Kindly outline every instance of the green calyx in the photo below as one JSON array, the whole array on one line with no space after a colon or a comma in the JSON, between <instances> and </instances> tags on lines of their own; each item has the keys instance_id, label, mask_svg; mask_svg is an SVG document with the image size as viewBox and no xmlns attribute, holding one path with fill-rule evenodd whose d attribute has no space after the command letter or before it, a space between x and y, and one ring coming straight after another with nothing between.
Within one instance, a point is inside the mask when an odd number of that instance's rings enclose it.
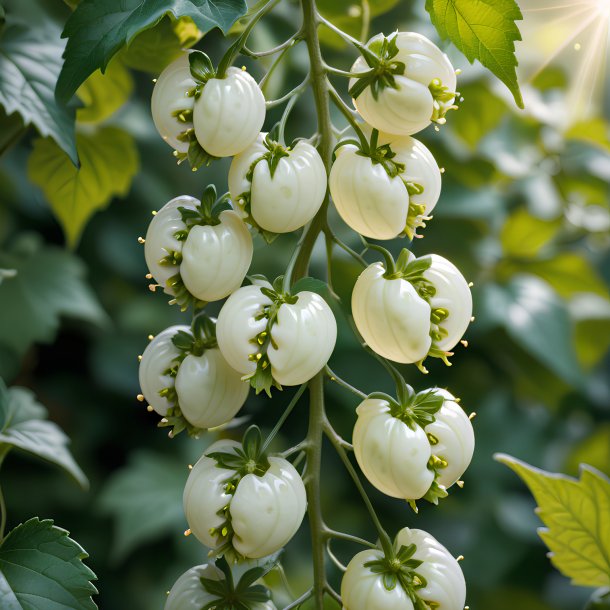
<instances>
[{"instance_id":1,"label":"green calyx","mask_svg":"<svg viewBox=\"0 0 610 610\"><path fill-rule=\"evenodd\" d=\"M435 289L432 283L423 276L424 272L429 269L432 263L432 258L428 255L413 259L412 255L408 249L402 249L396 261L395 262L390 252L384 248L375 244L370 244L370 248L378 251L383 255L385 264L386 272L383 277L388 280L402 279L411 283L418 293L420 297L429 302L430 298L436 293Z\"/></svg>"},{"instance_id":2,"label":"green calyx","mask_svg":"<svg viewBox=\"0 0 610 610\"><path fill-rule=\"evenodd\" d=\"M217 580L201 577L200 581L204 589L217 598L204 605L200 610L253 610L259 605L269 601L270 597L269 591L263 586L254 584L267 573L268 569L261 567L255 567L245 572L236 584L229 565L224 557L216 561L216 566L224 573L225 579Z\"/></svg>"},{"instance_id":3,"label":"green calyx","mask_svg":"<svg viewBox=\"0 0 610 610\"><path fill-rule=\"evenodd\" d=\"M403 75L406 67L404 63L394 59L398 53L396 32L390 36L374 42L367 46L357 46L370 69L358 76L356 81L348 92L355 100L369 87L374 100L378 99L380 93L386 88L398 88L395 78L396 75Z\"/></svg>"},{"instance_id":4,"label":"green calyx","mask_svg":"<svg viewBox=\"0 0 610 610\"><path fill-rule=\"evenodd\" d=\"M251 187L254 176L254 172L257 165L262 162L267 162L272 180L281 159L289 156L292 147L286 147L277 140L279 127L277 124L266 136L263 142L266 151L254 160L250 166L246 175L246 179L251 186L248 190L240 194L237 198L237 202L245 216L244 221L258 231L266 243L270 244L277 238L279 234L263 229L254 219L251 212Z\"/></svg>"},{"instance_id":5,"label":"green calyx","mask_svg":"<svg viewBox=\"0 0 610 610\"><path fill-rule=\"evenodd\" d=\"M417 204L411 201L410 201L408 213L405 225L404 233L411 242L417 235L417 228L426 228L426 222L432 218L428 216L424 216L427 207L423 204ZM421 185L409 182L406 185L410 195L419 194L424 190Z\"/></svg>"},{"instance_id":6,"label":"green calyx","mask_svg":"<svg viewBox=\"0 0 610 610\"><path fill-rule=\"evenodd\" d=\"M189 143L189 147L187 152L182 152L174 150L173 154L177 161L178 165L188 160L193 172L204 166L208 166L219 158L212 155L206 151L199 143L196 138L194 128L191 127L182 132L177 136L178 140Z\"/></svg>"},{"instance_id":7,"label":"green calyx","mask_svg":"<svg viewBox=\"0 0 610 610\"><path fill-rule=\"evenodd\" d=\"M435 414L442 408L444 401L443 396L437 393L435 389L430 389L417 393L414 392L413 388L405 383L403 389L398 391L398 399L395 399L384 393L372 393L368 398L379 398L387 401L390 405L390 412L391 416L401 421L413 429L417 426L424 428L436 421Z\"/></svg>"},{"instance_id":8,"label":"green calyx","mask_svg":"<svg viewBox=\"0 0 610 610\"><path fill-rule=\"evenodd\" d=\"M216 188L210 184L203 193L200 204L193 209L185 207L178 208L186 228L174 232L174 238L182 243L186 241L191 229L195 226L215 226L220 224L220 215L222 211L231 209L228 193L217 199ZM166 285L174 296L170 304L178 304L183 312L192 306L194 310L202 308L207 304L192 295L186 287L178 270L176 274L167 279ZM167 250L167 254L157 262L161 265L179 267L183 260L181 251Z\"/></svg>"},{"instance_id":9,"label":"green calyx","mask_svg":"<svg viewBox=\"0 0 610 610\"><path fill-rule=\"evenodd\" d=\"M192 51L188 56L191 75L196 84L196 86L187 94L191 97L199 98L206 83L211 79L216 77L216 70L209 56L205 53L201 51Z\"/></svg>"},{"instance_id":10,"label":"green calyx","mask_svg":"<svg viewBox=\"0 0 610 610\"><path fill-rule=\"evenodd\" d=\"M413 557L417 549L415 543L407 546L401 545L397 551L395 542L392 555L363 563L372 573L377 574L382 578L385 589L389 591L394 590L397 586L401 586L412 602L415 609L420 610L431 610L436 607L421 599L418 594L419 590L427 586L427 580L415 570L424 562Z\"/></svg>"},{"instance_id":11,"label":"green calyx","mask_svg":"<svg viewBox=\"0 0 610 610\"><path fill-rule=\"evenodd\" d=\"M428 87L433 97L433 112L430 120L440 125L446 124L446 115L449 110L457 110L458 106L451 103L459 94L450 90L449 88L443 85L440 79L433 79Z\"/></svg>"},{"instance_id":12,"label":"green calyx","mask_svg":"<svg viewBox=\"0 0 610 610\"><path fill-rule=\"evenodd\" d=\"M170 368L163 372L174 379L181 364L188 355L200 356L204 354L206 350L217 347L215 323L205 314L200 314L194 318L191 327L191 333L179 330L172 338L172 343L179 350L179 354L172 362ZM180 408L177 392L174 385L160 390L159 395L166 398L171 405L166 414L159 422L158 427L170 427L169 435L171 439L186 429L189 436L198 439L204 430L193 425L185 419Z\"/></svg>"},{"instance_id":13,"label":"green calyx","mask_svg":"<svg viewBox=\"0 0 610 610\"><path fill-rule=\"evenodd\" d=\"M273 340L271 330L277 319L280 307L284 304L296 304L298 296L283 292L283 276L279 276L273 283L272 288L260 287L261 293L271 299L272 303L265 306L257 316L256 320L267 319L266 328L249 341L257 348L249 357L252 362L256 362L256 368L254 372L243 378L249 381L257 395L263 390L270 397L272 387L282 390L282 386L273 378L272 367L267 354L269 346L277 347Z\"/></svg>"},{"instance_id":14,"label":"green calyx","mask_svg":"<svg viewBox=\"0 0 610 610\"><path fill-rule=\"evenodd\" d=\"M250 426L244 434L241 447L232 447L225 450L206 454L211 459L215 460L217 468L235 471L232 475L224 481L224 492L228 495L233 496L242 478L250 474L262 476L266 473L270 466L266 453L262 449L263 445L260 429L256 426ZM239 561L244 558L234 549L232 542L234 531L232 525L229 500L217 513L223 520L219 526L210 529L210 535L217 538L217 546L211 553L217 557L224 556L234 561Z\"/></svg>"}]
</instances>

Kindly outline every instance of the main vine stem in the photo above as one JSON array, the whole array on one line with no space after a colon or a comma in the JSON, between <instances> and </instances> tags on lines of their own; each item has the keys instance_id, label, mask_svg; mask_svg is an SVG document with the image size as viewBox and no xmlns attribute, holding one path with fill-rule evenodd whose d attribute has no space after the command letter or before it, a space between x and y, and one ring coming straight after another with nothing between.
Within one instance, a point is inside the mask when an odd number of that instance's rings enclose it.
<instances>
[{"instance_id":1,"label":"main vine stem","mask_svg":"<svg viewBox=\"0 0 610 610\"><path fill-rule=\"evenodd\" d=\"M324 546L326 533L321 509L320 488L322 443L326 418L324 400L324 371L320 371L309 383L309 423L306 444L307 460L306 487L312 547L313 573L313 599L317 610L323 610L326 583L325 556ZM308 50L311 74L311 83L316 109L318 125L317 130L320 137L319 151L328 174L332 163L333 135L330 113L328 84L325 66L321 53L318 35L318 14L315 0L301 0L303 20L303 34ZM329 196L327 191L323 204L307 229L300 246L293 270L293 282L307 275L311 256L316 240L326 225L326 219Z\"/></svg>"}]
</instances>

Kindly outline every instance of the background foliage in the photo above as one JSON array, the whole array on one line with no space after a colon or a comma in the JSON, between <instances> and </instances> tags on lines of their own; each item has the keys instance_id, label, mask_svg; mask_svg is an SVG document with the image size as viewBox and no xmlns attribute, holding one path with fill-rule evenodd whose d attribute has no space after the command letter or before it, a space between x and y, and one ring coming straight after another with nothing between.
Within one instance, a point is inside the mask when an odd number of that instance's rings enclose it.
<instances>
[{"instance_id":1,"label":"background foliage","mask_svg":"<svg viewBox=\"0 0 610 610\"><path fill-rule=\"evenodd\" d=\"M213 24L167 17L133 38L127 26L112 33L131 42L116 54L110 44L94 61L107 72L72 73L64 95L78 88L79 103L58 111L53 95L65 42L58 37L72 10L57 0L4 1L7 18L0 36L0 373L6 384L29 387L72 441L72 452L91 484L85 492L68 477L10 452L1 474L11 528L35 516L54 518L91 554L87 563L99 577L97 602L101 608L160 609L175 577L206 555L195 539L185 539L181 499L188 468L211 438L194 441L182 435L171 441L137 400L137 358L149 335L182 320L179 311L148 291L143 253L135 238L146 231L151 212L179 193L198 196L209 182L226 191L227 160L195 173L175 163L170 150L156 134L148 111L153 76ZM471 608L565 610L582 607L591 590L574 588L546 560L544 543L535 535L534 501L513 474L492 459L493 452L503 451L543 468L575 475L583 461L610 475L609 281L610 169L609 112L566 130L557 126L566 83L560 69L548 70L523 88L535 103L520 112L506 89L446 44L453 63L463 69L459 87L465 101L439 133L429 129L421 135L445 171L442 197L423 239L413 246L418 255L434 251L452 260L474 282L475 320L468 333L469 348L458 350L451 369L432 361L428 379L412 367L403 370L418 391L431 382L452 389L467 410L476 410L477 451L463 488L436 508L424 505L416 517L406 505L370 491L392 531L406 524L428 530L456 554L463 554ZM338 460L327 451L323 503L330 523L369 537L373 530ZM359 349L345 321L340 319L340 339L330 364L337 373L366 392L392 389L382 369ZM374 30L413 29L436 38L423 2L370 1ZM263 49L285 39L298 27L298 11L287 1L255 31L250 47ZM307 64L304 48L296 47L265 85L268 98L278 97L302 80ZM309 580L309 544L305 525L286 552L285 567L296 593L304 591ZM282 235L270 248L257 240L254 266L271 277L282 271L296 238ZM357 35L363 25L358 3L321 0L321 9L341 27ZM270 428L292 393L286 390L272 399L251 398L245 414ZM338 430L350 437L356 400L331 387L329 411ZM334 289L347 304L358 269L350 259L338 257L332 272ZM313 106L306 98L294 109L287 135L295 137L315 130ZM323 32L326 51L335 64L348 69L353 55L330 30ZM228 43L213 29L197 45L217 61ZM305 426L305 406L289 419L286 442L300 440ZM314 275L325 275L323 248L314 252ZM19 108L8 104L12 86L24 90ZM82 472L67 456L70 471L82 484ZM349 240L349 233L336 217L336 231ZM34 409L41 409L27 393L18 395ZM75 112L76 140L70 136Z\"/></svg>"}]
</instances>

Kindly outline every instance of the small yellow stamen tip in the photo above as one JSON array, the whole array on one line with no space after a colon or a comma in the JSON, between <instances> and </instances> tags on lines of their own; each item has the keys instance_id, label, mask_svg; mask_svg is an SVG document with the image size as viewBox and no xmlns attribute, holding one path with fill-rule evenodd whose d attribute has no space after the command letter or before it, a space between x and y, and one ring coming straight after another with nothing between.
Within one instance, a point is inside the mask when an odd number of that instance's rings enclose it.
<instances>
[{"instance_id":1,"label":"small yellow stamen tip","mask_svg":"<svg viewBox=\"0 0 610 610\"><path fill-rule=\"evenodd\" d=\"M137 357L139 362L141 362L142 358L142 355L138 355Z\"/></svg>"},{"instance_id":2,"label":"small yellow stamen tip","mask_svg":"<svg viewBox=\"0 0 610 610\"><path fill-rule=\"evenodd\" d=\"M143 244L145 243L145 239L144 238L140 236L137 240L139 244Z\"/></svg>"},{"instance_id":3,"label":"small yellow stamen tip","mask_svg":"<svg viewBox=\"0 0 610 610\"><path fill-rule=\"evenodd\" d=\"M469 420L473 421L472 420L477 416L477 413L476 412L472 412L469 416Z\"/></svg>"},{"instance_id":4,"label":"small yellow stamen tip","mask_svg":"<svg viewBox=\"0 0 610 610\"><path fill-rule=\"evenodd\" d=\"M336 378L332 376L331 375L330 380L334 382L335 380L336 382Z\"/></svg>"},{"instance_id":5,"label":"small yellow stamen tip","mask_svg":"<svg viewBox=\"0 0 610 610\"><path fill-rule=\"evenodd\" d=\"M154 210L151 212L152 216L158 215L156 214L159 213L155 210ZM176 152L175 150L174 152Z\"/></svg>"},{"instance_id":6,"label":"small yellow stamen tip","mask_svg":"<svg viewBox=\"0 0 610 610\"><path fill-rule=\"evenodd\" d=\"M150 291L154 293L159 285L155 284L148 284L150 285L148 287Z\"/></svg>"},{"instance_id":7,"label":"small yellow stamen tip","mask_svg":"<svg viewBox=\"0 0 610 610\"><path fill-rule=\"evenodd\" d=\"M474 284L473 282L469 282L468 285L471 289L474 285Z\"/></svg>"},{"instance_id":8,"label":"small yellow stamen tip","mask_svg":"<svg viewBox=\"0 0 610 610\"><path fill-rule=\"evenodd\" d=\"M149 341L152 341L154 339L154 335L150 334L149 334L147 338L148 338Z\"/></svg>"},{"instance_id":9,"label":"small yellow stamen tip","mask_svg":"<svg viewBox=\"0 0 610 610\"><path fill-rule=\"evenodd\" d=\"M443 167L439 169L440 173L443 174L444 174L446 170L445 169L444 167Z\"/></svg>"},{"instance_id":10,"label":"small yellow stamen tip","mask_svg":"<svg viewBox=\"0 0 610 610\"><path fill-rule=\"evenodd\" d=\"M456 560L457 561L459 562L464 560L464 556L462 555L461 555L457 557Z\"/></svg>"},{"instance_id":11,"label":"small yellow stamen tip","mask_svg":"<svg viewBox=\"0 0 610 610\"><path fill-rule=\"evenodd\" d=\"M191 464L188 465L188 470L192 470L193 469L193 465Z\"/></svg>"},{"instance_id":12,"label":"small yellow stamen tip","mask_svg":"<svg viewBox=\"0 0 610 610\"><path fill-rule=\"evenodd\" d=\"M475 320L475 316L472 316L470 320L472 322L476 321Z\"/></svg>"},{"instance_id":13,"label":"small yellow stamen tip","mask_svg":"<svg viewBox=\"0 0 610 610\"><path fill-rule=\"evenodd\" d=\"M144 401L144 397L143 394L138 394L137 397L136 397L139 402L143 402Z\"/></svg>"},{"instance_id":14,"label":"small yellow stamen tip","mask_svg":"<svg viewBox=\"0 0 610 610\"><path fill-rule=\"evenodd\" d=\"M192 168L192 172L196 172L198 168L194 167Z\"/></svg>"},{"instance_id":15,"label":"small yellow stamen tip","mask_svg":"<svg viewBox=\"0 0 610 610\"><path fill-rule=\"evenodd\" d=\"M580 43L575 43L574 46L574 50L576 51L580 51L581 49L582 48Z\"/></svg>"},{"instance_id":16,"label":"small yellow stamen tip","mask_svg":"<svg viewBox=\"0 0 610 610\"><path fill-rule=\"evenodd\" d=\"M455 70L455 74L458 75L460 75L462 72L462 70L458 68L458 69Z\"/></svg>"},{"instance_id":17,"label":"small yellow stamen tip","mask_svg":"<svg viewBox=\"0 0 610 610\"><path fill-rule=\"evenodd\" d=\"M464 482L463 480L459 480L455 483L459 486L458 487L462 489L464 486ZM458 560L459 562L459 559Z\"/></svg>"},{"instance_id":18,"label":"small yellow stamen tip","mask_svg":"<svg viewBox=\"0 0 610 610\"><path fill-rule=\"evenodd\" d=\"M152 412L154 410L152 406L150 405L147 406L147 411L150 412Z\"/></svg>"},{"instance_id":19,"label":"small yellow stamen tip","mask_svg":"<svg viewBox=\"0 0 610 610\"><path fill-rule=\"evenodd\" d=\"M173 430L170 430L168 433L168 437L171 439L175 438L174 437L174 433Z\"/></svg>"},{"instance_id":20,"label":"small yellow stamen tip","mask_svg":"<svg viewBox=\"0 0 610 610\"><path fill-rule=\"evenodd\" d=\"M460 342L464 347L468 347L469 344L467 340L461 340Z\"/></svg>"},{"instance_id":21,"label":"small yellow stamen tip","mask_svg":"<svg viewBox=\"0 0 610 610\"><path fill-rule=\"evenodd\" d=\"M152 81L154 83L156 83L158 79L157 78L153 78Z\"/></svg>"},{"instance_id":22,"label":"small yellow stamen tip","mask_svg":"<svg viewBox=\"0 0 610 610\"><path fill-rule=\"evenodd\" d=\"M247 71L247 68L244 64L241 68L242 71Z\"/></svg>"},{"instance_id":23,"label":"small yellow stamen tip","mask_svg":"<svg viewBox=\"0 0 610 610\"><path fill-rule=\"evenodd\" d=\"M184 531L184 536L186 537L192 534L191 529L188 529Z\"/></svg>"},{"instance_id":24,"label":"small yellow stamen tip","mask_svg":"<svg viewBox=\"0 0 610 610\"><path fill-rule=\"evenodd\" d=\"M152 274L148 273L150 274L146 274L145 277L145 279L149 279L148 280L152 279Z\"/></svg>"}]
</instances>

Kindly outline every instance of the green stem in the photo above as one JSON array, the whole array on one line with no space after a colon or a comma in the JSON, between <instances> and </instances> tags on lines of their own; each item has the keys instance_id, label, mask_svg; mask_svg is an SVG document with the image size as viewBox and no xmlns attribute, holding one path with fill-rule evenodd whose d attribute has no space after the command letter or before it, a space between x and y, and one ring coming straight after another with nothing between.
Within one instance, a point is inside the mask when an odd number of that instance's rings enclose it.
<instances>
[{"instance_id":1,"label":"green stem","mask_svg":"<svg viewBox=\"0 0 610 610\"><path fill-rule=\"evenodd\" d=\"M233 63L238 54L242 51L252 30L261 18L274 8L278 4L280 0L269 0L260 10L256 12L247 24L237 40L232 44L224 55L219 63L216 77L220 79L224 78L227 70Z\"/></svg>"},{"instance_id":2,"label":"green stem","mask_svg":"<svg viewBox=\"0 0 610 610\"><path fill-rule=\"evenodd\" d=\"M355 118L353 112L347 105L333 86L328 84L330 98L338 109L345 117L355 132L360 142L362 151L366 153L369 151L369 144L367 139Z\"/></svg>"},{"instance_id":3,"label":"green stem","mask_svg":"<svg viewBox=\"0 0 610 610\"><path fill-rule=\"evenodd\" d=\"M325 369L326 374L328 375L330 380L336 383L340 386L361 398L364 399L368 396L363 392L354 387L344 380L336 375L330 368L331 367L326 366Z\"/></svg>"},{"instance_id":4,"label":"green stem","mask_svg":"<svg viewBox=\"0 0 610 610\"><path fill-rule=\"evenodd\" d=\"M0 487L0 542L4 539L7 520L7 513L5 501L3 493ZM12 446L7 444L2 444L0 447L0 468L5 458Z\"/></svg>"},{"instance_id":5,"label":"green stem","mask_svg":"<svg viewBox=\"0 0 610 610\"><path fill-rule=\"evenodd\" d=\"M301 36L301 32L300 30L282 43L270 49L263 51L254 51L250 49L245 45L242 48L241 53L246 56L257 59L270 56L280 52L292 46Z\"/></svg>"},{"instance_id":6,"label":"green stem","mask_svg":"<svg viewBox=\"0 0 610 610\"><path fill-rule=\"evenodd\" d=\"M334 530L327 530L326 534L328 538L338 539L368 547L368 548L375 549L378 547L376 545L366 540L356 536L347 533Z\"/></svg>"},{"instance_id":7,"label":"green stem","mask_svg":"<svg viewBox=\"0 0 610 610\"><path fill-rule=\"evenodd\" d=\"M326 584L324 536L325 530L321 508L321 499L320 495L321 485L321 459L323 435L325 424L323 373L319 372L309 383L310 391L310 406L309 423L307 439L307 467L305 484L307 497L312 547L313 577L313 596L317 610L322 610L324 605L324 596ZM304 4L308 0L303 0Z\"/></svg>"},{"instance_id":8,"label":"green stem","mask_svg":"<svg viewBox=\"0 0 610 610\"><path fill-rule=\"evenodd\" d=\"M307 383L303 383L300 387L286 408L273 429L269 434L262 447L261 453L264 453L285 422L296 405L307 387Z\"/></svg>"},{"instance_id":9,"label":"green stem","mask_svg":"<svg viewBox=\"0 0 610 610\"><path fill-rule=\"evenodd\" d=\"M308 75L302 82L289 92L283 96L275 100L266 101L266 108L269 109L275 107L284 103L289 100L291 101L300 95L305 89L309 83L310 76Z\"/></svg>"},{"instance_id":10,"label":"green stem","mask_svg":"<svg viewBox=\"0 0 610 610\"><path fill-rule=\"evenodd\" d=\"M356 471L343 447L342 440L327 421L324 427L324 431L345 466L362 498L379 536L380 542L386 557L391 558L394 554L392 541L380 522L372 504L364 488Z\"/></svg>"}]
</instances>

